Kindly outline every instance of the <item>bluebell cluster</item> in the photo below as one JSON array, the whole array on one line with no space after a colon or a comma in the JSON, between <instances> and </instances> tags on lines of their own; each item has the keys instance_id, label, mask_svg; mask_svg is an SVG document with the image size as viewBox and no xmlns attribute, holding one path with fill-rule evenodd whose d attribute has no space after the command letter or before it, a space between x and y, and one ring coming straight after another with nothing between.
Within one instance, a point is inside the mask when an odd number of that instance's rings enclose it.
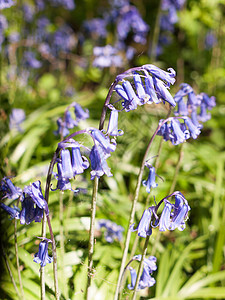
<instances>
[{"instance_id":1,"label":"bluebell cluster","mask_svg":"<svg viewBox=\"0 0 225 300\"><path fill-rule=\"evenodd\" d=\"M156 257L152 256L147 257L149 258L144 258L143 270L138 284L138 290L144 289L144 288L148 287L152 287L156 282L154 278L151 275L153 271L157 270L156 259L157 261ZM128 284L128 289L133 290L135 286L137 278L137 274L135 269L129 266L130 273L131 277L131 284ZM141 261L142 256L141 255L137 255L133 257L132 261L134 260Z\"/></svg>"},{"instance_id":2,"label":"bluebell cluster","mask_svg":"<svg viewBox=\"0 0 225 300\"><path fill-rule=\"evenodd\" d=\"M144 211L142 216L137 227L135 229L133 223L130 228L131 232L137 231L138 236L145 238L152 234L152 228L159 227L159 231L164 231L168 230L172 231L178 228L178 230L183 231L185 228L185 223L188 217L188 213L190 209L187 201L183 195L178 191L174 192L174 193L160 201L158 205L152 206L145 210ZM164 207L162 211L160 218L157 213L159 206L164 203ZM173 204L167 199L173 197L174 195L175 200L175 204Z\"/></svg>"},{"instance_id":3,"label":"bluebell cluster","mask_svg":"<svg viewBox=\"0 0 225 300\"><path fill-rule=\"evenodd\" d=\"M57 121L58 130L54 132L54 134L59 135L60 135L63 137L67 136L70 132L69 130L74 128L74 127L78 126L79 122L88 118L89 118L89 113L88 109L83 109L79 103L73 102L73 103L69 105L69 106L66 110L64 116L64 118L58 118ZM72 116L70 111L68 110L71 108L75 109L74 110L74 114L75 120Z\"/></svg>"},{"instance_id":4,"label":"bluebell cluster","mask_svg":"<svg viewBox=\"0 0 225 300\"><path fill-rule=\"evenodd\" d=\"M195 94L191 86L185 83L180 85L180 90L175 94L174 99L177 104L177 111L174 112L175 118L171 118L166 122L163 120L159 121L163 124L157 134L163 136L164 140L166 141L170 140L174 145L177 145L184 142L191 137L194 139L196 139L200 133L203 126L200 122L204 122L208 121L211 117L210 113L207 111L212 109L216 104L216 100L214 96L210 97L205 93L201 93L198 95ZM183 121L182 123L176 118L180 116L182 117Z\"/></svg>"},{"instance_id":5,"label":"bluebell cluster","mask_svg":"<svg viewBox=\"0 0 225 300\"><path fill-rule=\"evenodd\" d=\"M100 219L99 221L98 219L97 225L100 229L104 228L105 229L104 234L105 240L109 243L111 243L115 241L115 240L120 241L122 240L124 228L120 225L118 225L115 223L109 220L105 219Z\"/></svg>"},{"instance_id":6,"label":"bluebell cluster","mask_svg":"<svg viewBox=\"0 0 225 300\"><path fill-rule=\"evenodd\" d=\"M23 191L18 187L15 186L9 178L5 177L1 181L0 186L0 190L2 194L2 199L7 198L13 200L18 199L22 206L21 211L17 206L12 207L8 206L1 202L0 207L4 210L9 214L11 219L16 219L20 220L20 224L25 225L23 224L29 225L33 221L37 222L41 222L43 215L44 211L48 217L49 213L48 205L42 194L41 185L40 181L33 182L30 186L25 186ZM38 254L35 255L34 261L41 264L41 266L45 266L47 262L48 263L52 262L52 259L47 255L48 242L44 241L40 243L39 250Z\"/></svg>"},{"instance_id":7,"label":"bluebell cluster","mask_svg":"<svg viewBox=\"0 0 225 300\"><path fill-rule=\"evenodd\" d=\"M114 1L110 3L112 7L109 12L103 14L102 18L95 18L84 22L84 27L87 32L91 35L93 39L97 40L106 38L108 33L107 28L112 28L113 26L116 28L115 33L116 38L112 45L107 44L101 47L95 46L93 50L94 57L93 65L101 68L113 66L120 67L124 64L125 59L130 60L132 59L135 53L135 48L128 43L128 35L131 36L132 41L136 44L145 44L146 42L147 35L149 31L149 26L142 18L137 8L128 1Z\"/></svg>"}]
</instances>

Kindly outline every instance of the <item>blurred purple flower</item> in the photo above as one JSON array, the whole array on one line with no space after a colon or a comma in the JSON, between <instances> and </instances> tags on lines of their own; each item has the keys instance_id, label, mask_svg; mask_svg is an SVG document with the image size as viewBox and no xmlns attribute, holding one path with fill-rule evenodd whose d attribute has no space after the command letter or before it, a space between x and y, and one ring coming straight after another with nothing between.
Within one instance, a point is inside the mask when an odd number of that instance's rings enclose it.
<instances>
[{"instance_id":1,"label":"blurred purple flower","mask_svg":"<svg viewBox=\"0 0 225 300\"><path fill-rule=\"evenodd\" d=\"M98 224L97 222L99 228L104 228L106 229L104 233L105 240L109 243L111 243L115 240L121 241L123 236L122 237L124 229L122 226L118 225L115 223L109 220L103 219L98 220Z\"/></svg>"},{"instance_id":2,"label":"blurred purple flower","mask_svg":"<svg viewBox=\"0 0 225 300\"><path fill-rule=\"evenodd\" d=\"M217 43L217 39L215 35L212 31L210 31L206 34L205 41L205 48L208 49L212 49L214 45L218 44Z\"/></svg>"},{"instance_id":3,"label":"blurred purple flower","mask_svg":"<svg viewBox=\"0 0 225 300\"><path fill-rule=\"evenodd\" d=\"M22 8L24 16L24 20L29 23L31 23L33 20L35 12L34 6L31 5L26 3L27 4L23 4Z\"/></svg>"},{"instance_id":4,"label":"blurred purple flower","mask_svg":"<svg viewBox=\"0 0 225 300\"><path fill-rule=\"evenodd\" d=\"M14 5L15 5L14 1L12 0L0 0L0 11L2 9L9 8Z\"/></svg>"},{"instance_id":5,"label":"blurred purple flower","mask_svg":"<svg viewBox=\"0 0 225 300\"><path fill-rule=\"evenodd\" d=\"M9 126L10 130L15 129L16 129L21 132L22 132L22 128L20 126L25 119L26 118L25 113L23 109L15 108L14 109L13 108L9 117Z\"/></svg>"},{"instance_id":6,"label":"blurred purple flower","mask_svg":"<svg viewBox=\"0 0 225 300\"><path fill-rule=\"evenodd\" d=\"M75 102L73 106L74 106L74 112L76 117L76 121L79 122L82 120L84 120L88 118L89 118L89 110L87 109L84 110L81 106L81 105Z\"/></svg>"},{"instance_id":7,"label":"blurred purple flower","mask_svg":"<svg viewBox=\"0 0 225 300\"><path fill-rule=\"evenodd\" d=\"M123 64L122 57L118 54L118 50L110 45L107 45L103 47L94 47L93 52L95 58L93 62L93 66L101 68L113 66L117 67L121 67Z\"/></svg>"},{"instance_id":8,"label":"blurred purple flower","mask_svg":"<svg viewBox=\"0 0 225 300\"><path fill-rule=\"evenodd\" d=\"M107 25L107 21L103 19L97 18L93 18L95 19L89 20L84 22L84 28L94 36L101 37L106 37L107 33L106 27Z\"/></svg>"},{"instance_id":9,"label":"blurred purple flower","mask_svg":"<svg viewBox=\"0 0 225 300\"><path fill-rule=\"evenodd\" d=\"M24 57L23 59L25 67L31 68L33 69L37 69L41 67L42 65L42 63L38 60L35 58L35 53L30 51L25 51L24 53Z\"/></svg>"}]
</instances>

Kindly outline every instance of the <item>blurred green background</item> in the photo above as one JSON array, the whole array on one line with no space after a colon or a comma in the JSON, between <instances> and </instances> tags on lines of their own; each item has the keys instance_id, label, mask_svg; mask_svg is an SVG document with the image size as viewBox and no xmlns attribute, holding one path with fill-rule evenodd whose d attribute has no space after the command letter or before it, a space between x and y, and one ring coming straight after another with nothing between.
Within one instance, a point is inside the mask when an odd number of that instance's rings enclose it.
<instances>
[{"instance_id":1,"label":"blurred green background","mask_svg":"<svg viewBox=\"0 0 225 300\"><path fill-rule=\"evenodd\" d=\"M6 18L8 26L0 30L4 40L1 45L0 60L0 131L1 136L0 149L1 159L0 176L12 176L13 183L22 188L34 181L41 180L44 188L49 163L60 139L52 133L57 129L56 120L62 116L67 106L74 101L89 109L90 118L80 123L78 129L83 129L88 126L98 127L101 111L109 88L116 76L129 68L149 63L164 69L171 67L177 71L177 80L171 91L173 96L179 89L179 84L185 82L191 85L197 94L203 92L216 97L217 106L211 110L212 117L204 126L197 140L189 140L183 145L174 146L168 142L163 143L157 173L163 180L157 179L159 186L152 191L149 201L150 205L164 197L169 193L180 151L184 153L175 188L184 194L191 208L187 228L182 232L177 231L160 233L155 229L150 239L148 254L157 256L158 270L152 274L156 281L156 285L139 293L140 299L225 299L225 245L224 154L225 110L225 64L224 60L225 40L225 0L188 0L177 13L178 18L173 31L163 32L170 41L168 45L158 44L161 32L159 27L160 1L137 0L129 3L137 8L142 18L150 27L145 44L134 43L131 31L125 42L126 47L131 46L136 50L132 59L127 59L123 48L118 51L124 62L120 65L101 68L94 66L93 48L97 46L116 45L118 35L116 23L111 22L107 27L107 35L102 37L85 29L84 22L111 14L118 1L77 0L74 10L68 10L62 5L53 5L49 0L42 11L37 9L37 1L19 1L13 6L0 12ZM163 105L147 105L129 113L121 112L119 116L119 127L125 134L117 139L117 149L108 160L114 177L101 177L97 208L97 219L109 219L127 229L128 219L139 167L148 142L157 126L159 120L167 115L168 107ZM59 192L50 192L49 208L51 213L53 230L56 238L59 261L59 281L63 299L83 299L87 276L87 255L89 222L92 185L88 171L73 181L72 186L86 189L87 193L74 194L68 191L63 194L63 214L59 212ZM118 275L124 240L109 245L100 231L96 230L96 241L94 258L93 299L112 299ZM37 236L42 235L39 222L28 226L18 224L18 240L22 279L26 299L39 299L39 266L32 261L34 253L38 251ZM1 210L1 234L3 246L16 282L19 288L16 268L13 221ZM53 47L48 52L40 51L40 46L47 43L46 37L36 35L41 16L49 20L46 31L50 39L63 25L69 36L70 46L66 49ZM16 299L16 295L3 260L0 287L1 299ZM13 108L23 108L27 117L21 125L22 131L9 128L9 116ZM52 265L46 265L47 299L54 299ZM25 64L24 52L33 50L41 65L38 69ZM146 189L142 187L136 215L136 224L142 215L147 198ZM156 137L148 158L157 155L161 137ZM25 16L24 4L30 4L34 11L29 22ZM141 253L145 241L140 238L135 254ZM208 46L205 39L209 33L213 34L214 42ZM121 299L130 299L130 291L125 288ZM161 53L154 53L156 45L163 47ZM16 32L19 36L15 42L11 35ZM130 251L137 235L133 233ZM63 235L65 246L60 243ZM82 135L81 142L87 142ZM6 205L13 204L7 200Z\"/></svg>"}]
</instances>

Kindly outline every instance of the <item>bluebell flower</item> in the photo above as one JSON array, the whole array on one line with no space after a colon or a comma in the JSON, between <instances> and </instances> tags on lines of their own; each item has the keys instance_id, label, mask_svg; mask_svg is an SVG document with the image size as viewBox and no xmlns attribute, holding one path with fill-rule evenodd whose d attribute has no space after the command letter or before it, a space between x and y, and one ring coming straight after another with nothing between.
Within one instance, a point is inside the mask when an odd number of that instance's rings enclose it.
<instances>
[{"instance_id":1,"label":"bluebell flower","mask_svg":"<svg viewBox=\"0 0 225 300\"><path fill-rule=\"evenodd\" d=\"M193 108L191 114L191 119L193 124L200 129L204 126L198 122L198 117L197 113L196 108Z\"/></svg>"},{"instance_id":2,"label":"bluebell flower","mask_svg":"<svg viewBox=\"0 0 225 300\"><path fill-rule=\"evenodd\" d=\"M133 223L130 227L130 229L132 232L137 231L138 235L144 238L146 238L146 236L150 236L152 234L152 230L150 226L152 214L152 209L151 207L148 209L144 210L143 214L138 225L136 229L134 229L134 225Z\"/></svg>"},{"instance_id":3,"label":"bluebell flower","mask_svg":"<svg viewBox=\"0 0 225 300\"><path fill-rule=\"evenodd\" d=\"M184 120L185 124L186 124L191 135L193 139L196 139L200 133L201 132L199 128L200 127L195 126L190 118L186 117Z\"/></svg>"},{"instance_id":4,"label":"bluebell flower","mask_svg":"<svg viewBox=\"0 0 225 300\"><path fill-rule=\"evenodd\" d=\"M74 110L76 118L76 121L79 122L82 120L86 120L85 119L89 118L89 111L88 109L84 110L83 109L80 104L76 103L74 103L74 106L75 110Z\"/></svg>"},{"instance_id":5,"label":"bluebell flower","mask_svg":"<svg viewBox=\"0 0 225 300\"><path fill-rule=\"evenodd\" d=\"M39 249L38 253L35 254L35 259L34 257L33 261L41 265L41 267L47 266L45 265L48 263L49 263L53 262L53 258L48 255L48 247L49 241L47 240L43 240L45 241L41 241L39 245Z\"/></svg>"},{"instance_id":6,"label":"bluebell flower","mask_svg":"<svg viewBox=\"0 0 225 300\"><path fill-rule=\"evenodd\" d=\"M175 204L171 204L168 200L165 200L165 205L161 215L158 223L160 232L161 231L171 230L175 230L177 227L180 231L184 230L185 226L185 222L187 218L188 210L189 212L190 208L187 201L181 193L178 193L175 197Z\"/></svg>"},{"instance_id":7,"label":"bluebell flower","mask_svg":"<svg viewBox=\"0 0 225 300\"><path fill-rule=\"evenodd\" d=\"M156 282L154 278L152 277L151 276L152 272L156 270L157 269L156 262L156 258L153 256L148 257L150 258L145 258L144 261L143 267L143 271L141 275L140 280L138 284L138 290L153 286ZM128 285L128 289L133 290L135 286L137 277L136 271L131 267L129 267L131 276L131 284ZM140 262L141 259L141 255L136 256Z\"/></svg>"},{"instance_id":8,"label":"bluebell flower","mask_svg":"<svg viewBox=\"0 0 225 300\"><path fill-rule=\"evenodd\" d=\"M19 208L18 208L14 206L14 208L12 208L8 206L3 203L0 203L0 207L3 209L10 215L10 219L18 219L20 218L19 213L20 215L20 211Z\"/></svg>"},{"instance_id":9,"label":"bluebell flower","mask_svg":"<svg viewBox=\"0 0 225 300\"><path fill-rule=\"evenodd\" d=\"M53 191L57 189L60 189L61 191L66 190L72 190L71 184L68 178L63 177L62 167L62 163L60 162L58 162L57 165L58 174L53 173L55 174L54 175L57 180L57 185L56 189L52 189Z\"/></svg>"},{"instance_id":10,"label":"bluebell flower","mask_svg":"<svg viewBox=\"0 0 225 300\"><path fill-rule=\"evenodd\" d=\"M173 138L172 136L171 141L173 145L177 145L184 142L186 139L186 134L181 128L179 120L175 119L172 119L171 122L171 128L173 132Z\"/></svg>"},{"instance_id":11,"label":"bluebell flower","mask_svg":"<svg viewBox=\"0 0 225 300\"><path fill-rule=\"evenodd\" d=\"M114 152L116 149L116 142L114 141L110 141L109 137L105 136L103 132L97 129L91 129L91 134L94 139L99 142L99 143L102 147L104 150L106 155L109 156L110 154L110 152Z\"/></svg>"},{"instance_id":12,"label":"bluebell flower","mask_svg":"<svg viewBox=\"0 0 225 300\"><path fill-rule=\"evenodd\" d=\"M159 185L155 182L155 176L156 176L155 172L155 168L152 166L147 162L146 161L145 166L149 168L149 173L148 178L147 180L143 180L142 183L146 188L146 192L149 193L150 193L151 188L155 188Z\"/></svg>"},{"instance_id":13,"label":"bluebell flower","mask_svg":"<svg viewBox=\"0 0 225 300\"><path fill-rule=\"evenodd\" d=\"M201 93L200 96L202 97L202 101L206 104L207 109L211 110L212 108L216 106L216 98L213 96L209 97L206 93Z\"/></svg>"},{"instance_id":14,"label":"bluebell flower","mask_svg":"<svg viewBox=\"0 0 225 300\"><path fill-rule=\"evenodd\" d=\"M131 284L127 284L129 285L127 286L129 290L133 290L135 286L137 278L137 275L136 270L131 267L129 267L131 278Z\"/></svg>"},{"instance_id":15,"label":"bluebell flower","mask_svg":"<svg viewBox=\"0 0 225 300\"><path fill-rule=\"evenodd\" d=\"M75 42L74 33L73 29L69 26L65 24L59 28L54 34L53 36L53 40L51 48L52 50L52 54L57 57L60 53L61 52L69 53L74 47L75 46Z\"/></svg>"},{"instance_id":16,"label":"bluebell flower","mask_svg":"<svg viewBox=\"0 0 225 300\"><path fill-rule=\"evenodd\" d=\"M188 100L187 105L193 106L197 106L199 105L198 100L198 99L195 94L193 90L192 92L188 93Z\"/></svg>"},{"instance_id":17,"label":"bluebell flower","mask_svg":"<svg viewBox=\"0 0 225 300\"><path fill-rule=\"evenodd\" d=\"M41 11L45 9L45 4L44 0L35 0L35 4L37 8L38 11Z\"/></svg>"},{"instance_id":18,"label":"bluebell flower","mask_svg":"<svg viewBox=\"0 0 225 300\"><path fill-rule=\"evenodd\" d=\"M89 166L89 162L86 157L82 156L81 157L80 147L79 143L75 143L73 147L71 148L72 152L72 164L73 176L75 176L84 172L84 170L88 168Z\"/></svg>"},{"instance_id":19,"label":"bluebell flower","mask_svg":"<svg viewBox=\"0 0 225 300\"><path fill-rule=\"evenodd\" d=\"M119 131L118 128L118 110L116 110L112 105L110 116L107 130L107 134L111 136L119 136L123 135L124 132L120 129Z\"/></svg>"},{"instance_id":20,"label":"bluebell flower","mask_svg":"<svg viewBox=\"0 0 225 300\"><path fill-rule=\"evenodd\" d=\"M62 149L61 154L62 173L62 177L68 179L70 179L74 177L73 172L71 157L70 152L68 149Z\"/></svg>"},{"instance_id":21,"label":"bluebell flower","mask_svg":"<svg viewBox=\"0 0 225 300\"><path fill-rule=\"evenodd\" d=\"M60 118L57 119L57 124L58 128L57 131L54 131L55 136L56 135L62 135L64 137L68 135L69 135L70 132L69 131L67 127L66 128L66 124L67 123L63 122L64 121Z\"/></svg>"},{"instance_id":22,"label":"bluebell flower","mask_svg":"<svg viewBox=\"0 0 225 300\"><path fill-rule=\"evenodd\" d=\"M142 104L144 104L148 102L149 102L150 96L150 95L146 93L144 88L143 85L141 78L139 74L134 74L133 79L135 84L136 92L137 90L137 95L140 100Z\"/></svg>"},{"instance_id":23,"label":"bluebell flower","mask_svg":"<svg viewBox=\"0 0 225 300\"><path fill-rule=\"evenodd\" d=\"M92 171L90 172L91 176L91 180L92 180L96 177L100 178L102 176L105 174L108 176L112 176L112 174L109 167L108 166L106 160L106 156L104 150L100 145L96 142L94 146L92 148L90 154L91 165Z\"/></svg>"},{"instance_id":24,"label":"bluebell flower","mask_svg":"<svg viewBox=\"0 0 225 300\"><path fill-rule=\"evenodd\" d=\"M158 130L157 135L162 136L165 141L171 140L171 138L173 138L171 126L171 123L167 122L165 123L161 126L159 132ZM160 123L164 120L163 119L159 121L161 122Z\"/></svg>"},{"instance_id":25,"label":"bluebell flower","mask_svg":"<svg viewBox=\"0 0 225 300\"><path fill-rule=\"evenodd\" d=\"M53 4L51 5L58 6L62 6L66 9L69 10L73 10L75 8L75 4L74 0L51 0L49 1Z\"/></svg>"},{"instance_id":26,"label":"bluebell flower","mask_svg":"<svg viewBox=\"0 0 225 300\"><path fill-rule=\"evenodd\" d=\"M180 88L176 94L175 94L174 99L177 103L178 102L185 96L192 92L193 92L193 88L188 84L186 83L182 83L181 85L180 83Z\"/></svg>"},{"instance_id":27,"label":"bluebell flower","mask_svg":"<svg viewBox=\"0 0 225 300\"><path fill-rule=\"evenodd\" d=\"M31 197L25 197L22 202L22 209L19 216L21 225L22 224L26 224L27 225L31 223L33 221L37 222L41 222L41 220L43 217L43 209L40 209L38 206L34 207L34 203Z\"/></svg>"},{"instance_id":28,"label":"bluebell flower","mask_svg":"<svg viewBox=\"0 0 225 300\"><path fill-rule=\"evenodd\" d=\"M25 186L24 191L24 193L28 194L32 199L37 206L41 209L44 209L47 216L48 214L49 216L49 211L47 202L46 201L43 196L41 189L41 183L40 181L36 181L29 186Z\"/></svg>"},{"instance_id":29,"label":"bluebell flower","mask_svg":"<svg viewBox=\"0 0 225 300\"><path fill-rule=\"evenodd\" d=\"M153 75L153 77L155 77L161 80L166 82L167 86L170 86L170 84L174 85L176 78L175 80L176 73L174 69L172 68L170 68L166 69L170 72L167 72L151 64L145 64L147 65L143 65L144 70L145 69Z\"/></svg>"},{"instance_id":30,"label":"bluebell flower","mask_svg":"<svg viewBox=\"0 0 225 300\"><path fill-rule=\"evenodd\" d=\"M182 97L177 103L178 109L175 113L174 111L174 115L177 116L187 116L189 114L187 105L184 101Z\"/></svg>"},{"instance_id":31,"label":"bluebell flower","mask_svg":"<svg viewBox=\"0 0 225 300\"><path fill-rule=\"evenodd\" d=\"M159 97L163 100L168 102L171 106L175 107L176 106L176 102L174 100L172 96L169 92L168 89L169 87L165 85L166 84L162 81L154 77L153 76L153 80L156 92L157 92L158 96Z\"/></svg>"},{"instance_id":32,"label":"bluebell flower","mask_svg":"<svg viewBox=\"0 0 225 300\"><path fill-rule=\"evenodd\" d=\"M124 102L122 102L122 106L124 107L126 112L128 112L137 108L137 105L142 105L141 101L139 99L135 93L129 81L125 81L122 83L122 87L121 85L116 85L115 89L118 94L124 99Z\"/></svg>"},{"instance_id":33,"label":"bluebell flower","mask_svg":"<svg viewBox=\"0 0 225 300\"><path fill-rule=\"evenodd\" d=\"M9 119L9 126L11 130L15 128L16 129L19 131L22 131L22 128L20 126L25 119L25 113L23 109L15 108L13 109L12 109Z\"/></svg>"},{"instance_id":34,"label":"bluebell flower","mask_svg":"<svg viewBox=\"0 0 225 300\"><path fill-rule=\"evenodd\" d=\"M154 85L152 77L147 73L145 73L145 86L146 92L150 97L149 101L148 102L148 103L153 102L157 104L161 102L162 101L158 98L154 88Z\"/></svg>"},{"instance_id":35,"label":"bluebell flower","mask_svg":"<svg viewBox=\"0 0 225 300\"><path fill-rule=\"evenodd\" d=\"M0 9L10 8L11 6L15 5L15 2L12 0L0 0Z\"/></svg>"},{"instance_id":36,"label":"bluebell flower","mask_svg":"<svg viewBox=\"0 0 225 300\"><path fill-rule=\"evenodd\" d=\"M70 111L66 111L65 116L65 124L68 129L71 129L77 126L78 124L78 122L72 118Z\"/></svg>"},{"instance_id":37,"label":"bluebell flower","mask_svg":"<svg viewBox=\"0 0 225 300\"><path fill-rule=\"evenodd\" d=\"M207 113L207 104L206 106L205 102L202 102L200 106L200 114L198 116L198 120L202 122L205 122L209 120L210 118L211 120L211 114L209 113Z\"/></svg>"},{"instance_id":38,"label":"bluebell flower","mask_svg":"<svg viewBox=\"0 0 225 300\"><path fill-rule=\"evenodd\" d=\"M109 220L104 219L100 219L99 221L98 219L98 224L99 228L104 228L106 229L104 233L105 240L109 243L111 243L115 240L121 241L122 240L124 228L122 226L118 225L115 223Z\"/></svg>"},{"instance_id":39,"label":"bluebell flower","mask_svg":"<svg viewBox=\"0 0 225 300\"><path fill-rule=\"evenodd\" d=\"M3 198L7 198L13 200L17 199L18 198L22 195L22 190L18 187L14 186L14 185L10 179L6 177L4 177L1 181L0 192L1 190L3 194Z\"/></svg>"}]
</instances>

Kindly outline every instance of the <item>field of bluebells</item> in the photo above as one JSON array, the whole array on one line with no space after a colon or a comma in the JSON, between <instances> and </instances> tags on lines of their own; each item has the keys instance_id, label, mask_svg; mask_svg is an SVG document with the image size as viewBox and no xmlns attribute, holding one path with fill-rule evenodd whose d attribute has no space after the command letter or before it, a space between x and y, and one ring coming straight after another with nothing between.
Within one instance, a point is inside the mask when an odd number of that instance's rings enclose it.
<instances>
[{"instance_id":1,"label":"field of bluebells","mask_svg":"<svg viewBox=\"0 0 225 300\"><path fill-rule=\"evenodd\" d=\"M225 114L225 0L83 0L0 0L0 178L0 220L1 224L0 261L0 299L45 299L98 300L161 299L174 300L225 299L225 223L224 174L225 154L224 150Z\"/></svg>"}]
</instances>

